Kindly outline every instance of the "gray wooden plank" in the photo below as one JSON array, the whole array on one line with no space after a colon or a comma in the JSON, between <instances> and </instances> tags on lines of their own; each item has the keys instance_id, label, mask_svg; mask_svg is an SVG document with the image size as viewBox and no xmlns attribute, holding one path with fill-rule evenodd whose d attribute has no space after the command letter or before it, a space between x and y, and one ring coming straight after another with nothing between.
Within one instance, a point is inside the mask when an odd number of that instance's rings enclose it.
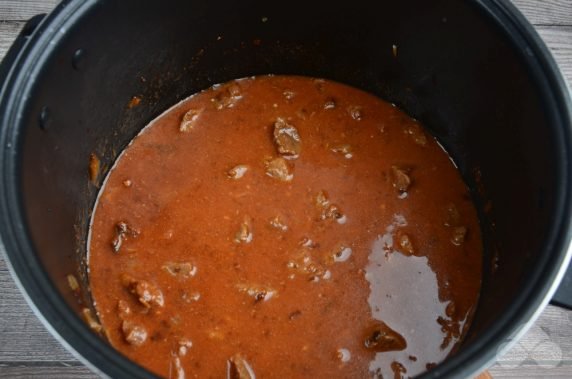
<instances>
[{"instance_id":1,"label":"gray wooden plank","mask_svg":"<svg viewBox=\"0 0 572 379\"><path fill-rule=\"evenodd\" d=\"M0 20L20 21L27 20L37 14L50 12L61 0L0 0Z\"/></svg>"},{"instance_id":2,"label":"gray wooden plank","mask_svg":"<svg viewBox=\"0 0 572 379\"><path fill-rule=\"evenodd\" d=\"M11 22L5 21L0 21L0 62L4 56L11 45L13 40L15 39L18 33L24 24L22 21Z\"/></svg>"},{"instance_id":3,"label":"gray wooden plank","mask_svg":"<svg viewBox=\"0 0 572 379\"><path fill-rule=\"evenodd\" d=\"M533 326L526 334L511 350L498 360L496 364L490 369L490 373L496 378L514 378L523 377L526 372L526 377L572 378L572 312L549 305Z\"/></svg>"},{"instance_id":4,"label":"gray wooden plank","mask_svg":"<svg viewBox=\"0 0 572 379\"><path fill-rule=\"evenodd\" d=\"M572 26L561 27L549 26L541 26L536 28L538 32L551 51L569 84L572 83ZM572 13L570 17L572 20Z\"/></svg>"},{"instance_id":5,"label":"gray wooden plank","mask_svg":"<svg viewBox=\"0 0 572 379\"><path fill-rule=\"evenodd\" d=\"M39 367L13 366L4 366L0 363L0 378L20 379L19 378L25 379L30 378L55 379L95 379L99 377L92 373L87 367L81 366L75 366L45 367L47 366Z\"/></svg>"},{"instance_id":6,"label":"gray wooden plank","mask_svg":"<svg viewBox=\"0 0 572 379\"><path fill-rule=\"evenodd\" d=\"M528 19L533 25L572 25L572 0L511 0L517 7Z\"/></svg>"},{"instance_id":7,"label":"gray wooden plank","mask_svg":"<svg viewBox=\"0 0 572 379\"><path fill-rule=\"evenodd\" d=\"M73 362L77 360L53 338L31 311L12 279L8 271L4 260L0 257L0 367L3 362L26 362L49 361Z\"/></svg>"}]
</instances>

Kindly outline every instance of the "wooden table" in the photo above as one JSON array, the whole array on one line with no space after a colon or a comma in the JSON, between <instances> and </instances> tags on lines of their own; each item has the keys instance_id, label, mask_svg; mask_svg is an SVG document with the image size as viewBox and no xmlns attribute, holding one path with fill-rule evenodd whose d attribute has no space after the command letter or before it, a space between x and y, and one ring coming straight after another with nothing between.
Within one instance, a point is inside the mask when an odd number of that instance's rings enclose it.
<instances>
[{"instance_id":1,"label":"wooden table","mask_svg":"<svg viewBox=\"0 0 572 379\"><path fill-rule=\"evenodd\" d=\"M46 330L36 318L17 289L10 276L2 256L0 254L0 377L13 378L17 377L58 378L96 378L93 374L60 345ZM572 312L549 306L526 336L507 355L500 359L490 370L493 377L532 378L572 378ZM569 83L572 83L572 0L515 0L513 1L535 26L553 53ZM35 14L49 12L56 4L58 0L0 0L0 60L3 57L25 21Z\"/></svg>"}]
</instances>

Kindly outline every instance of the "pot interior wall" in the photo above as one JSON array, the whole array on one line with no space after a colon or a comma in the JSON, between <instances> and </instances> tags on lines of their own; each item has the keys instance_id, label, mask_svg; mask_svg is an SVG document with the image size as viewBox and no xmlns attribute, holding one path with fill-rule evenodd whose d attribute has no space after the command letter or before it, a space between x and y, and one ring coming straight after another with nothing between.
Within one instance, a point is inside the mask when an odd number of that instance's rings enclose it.
<instances>
[{"instance_id":1,"label":"pot interior wall","mask_svg":"<svg viewBox=\"0 0 572 379\"><path fill-rule=\"evenodd\" d=\"M459 0L417 1L375 1L355 0L351 2L300 1L278 2L252 1L177 1L166 7L163 1L124 1L100 2L58 37L30 94L21 137L22 202L28 223L29 232L40 260L70 307L78 308L77 301L67 286L65 276L71 272L85 278L85 242L89 218L98 188L89 182L88 165L92 152L101 159L103 170L96 183L100 184L119 152L143 126L175 102L210 85L235 78L261 74L294 74L328 78L361 88L394 102L425 124L451 154L471 188L480 210L485 236L484 283L480 302L467 344L508 308L539 265L545 264L545 245L552 228L558 190L556 136L549 127L550 119L529 71L504 34L483 18L480 9ZM128 105L133 96L141 97L141 105L130 109ZM392 46L397 45L397 56L393 55ZM38 121L43 111L42 128Z\"/></svg>"}]
</instances>

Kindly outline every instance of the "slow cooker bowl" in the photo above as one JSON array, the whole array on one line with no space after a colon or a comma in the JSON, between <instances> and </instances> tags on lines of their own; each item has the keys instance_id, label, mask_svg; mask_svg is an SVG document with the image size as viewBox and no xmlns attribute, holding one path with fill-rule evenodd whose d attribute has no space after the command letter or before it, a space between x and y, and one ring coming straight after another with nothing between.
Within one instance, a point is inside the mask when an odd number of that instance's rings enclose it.
<instances>
[{"instance_id":1,"label":"slow cooker bowl","mask_svg":"<svg viewBox=\"0 0 572 379\"><path fill-rule=\"evenodd\" d=\"M459 351L421 377L469 377L485 367L531 324L551 297L569 261L570 223L571 102L566 85L549 53L528 23L506 0L375 1L357 0L350 2L303 1L275 2L258 1L71 1L64 1L36 27L25 30L2 67L3 82L0 103L0 231L11 270L33 309L57 338L94 370L113 377L154 377L150 373L121 355L88 328L78 315L81 307L90 306L86 261L86 238L90 214L101 182L115 158L144 125L182 98L217 83L258 74L292 74L327 78L366 90L394 103L424 123L453 157L470 188L480 213L485 247L483 287L473 324ZM102 170L95 184L89 181L88 168L91 153L101 158ZM79 298L70 291L65 277L70 273L82 279L83 294ZM135 95L142 103L131 109L128 105Z\"/></svg>"}]
</instances>

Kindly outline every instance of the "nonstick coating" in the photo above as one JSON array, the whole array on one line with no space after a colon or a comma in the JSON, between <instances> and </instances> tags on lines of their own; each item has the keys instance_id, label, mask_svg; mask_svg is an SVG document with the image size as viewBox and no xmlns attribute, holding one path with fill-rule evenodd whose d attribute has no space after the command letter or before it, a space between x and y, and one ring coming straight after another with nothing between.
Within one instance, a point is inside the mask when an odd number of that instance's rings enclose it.
<instances>
[{"instance_id":1,"label":"nonstick coating","mask_svg":"<svg viewBox=\"0 0 572 379\"><path fill-rule=\"evenodd\" d=\"M83 304L89 304L85 263L87 226L98 188L88 181L88 159L93 152L101 158L105 172L121 150L143 126L175 102L213 84L256 74L291 74L322 77L362 88L394 103L424 123L451 154L470 188L480 212L486 247L482 295L468 336L460 351L424 376L429 378L470 376L483 368L534 320L553 293L565 266L570 238L570 99L563 80L544 45L519 13L507 2L498 0L330 1L146 1L124 0L120 1L64 1L31 36L22 36L0 72L4 77L0 105L0 231L12 272L38 315L57 337L94 369L114 377L150 377L149 373L127 360L89 330L76 314L81 307L67 286L66 275L72 273L83 279ZM133 96L142 97L141 105L130 110L127 105Z\"/></svg>"}]
</instances>

